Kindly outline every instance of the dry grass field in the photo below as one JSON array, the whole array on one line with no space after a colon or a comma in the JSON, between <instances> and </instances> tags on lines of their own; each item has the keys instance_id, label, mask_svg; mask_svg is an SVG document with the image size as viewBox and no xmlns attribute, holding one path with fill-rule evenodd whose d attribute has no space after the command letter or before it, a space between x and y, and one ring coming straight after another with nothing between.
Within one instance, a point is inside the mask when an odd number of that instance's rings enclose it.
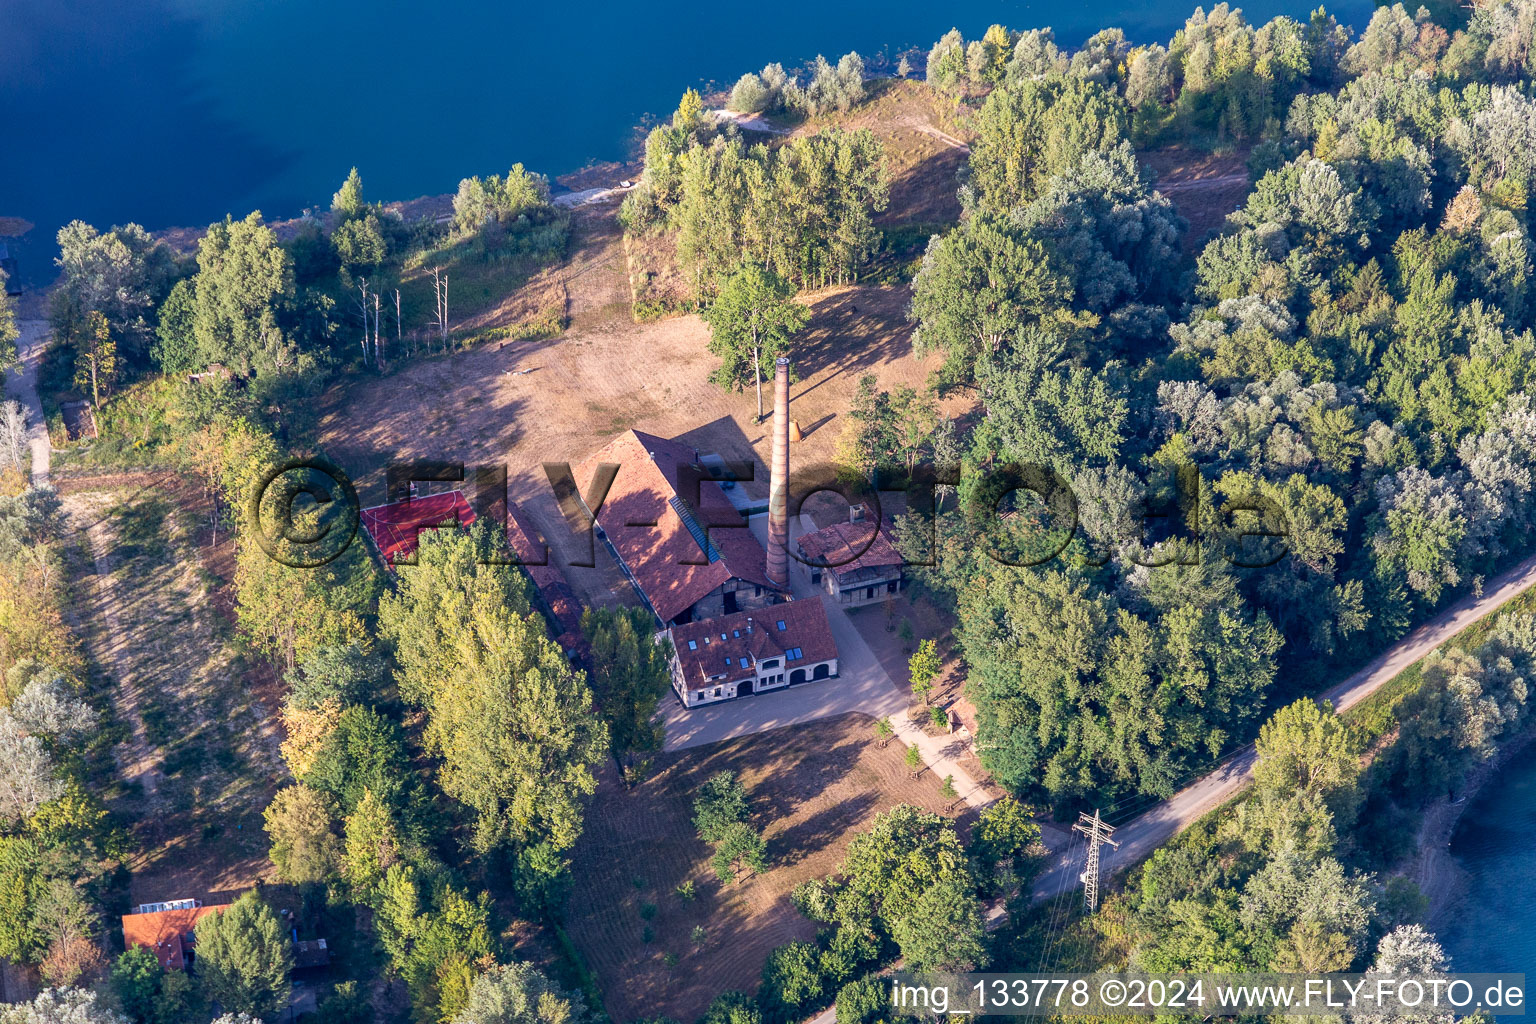
<instances>
[{"instance_id":1,"label":"dry grass field","mask_svg":"<svg viewBox=\"0 0 1536 1024\"><path fill-rule=\"evenodd\" d=\"M631 428L682 439L703 451L768 464L767 426L757 424L754 394L723 392L708 381L718 362L707 352L708 330L697 315L635 325L622 305L606 301L605 277L623 284L623 268L594 260L583 278L584 300L572 304L571 327L560 339L485 345L465 352L403 364L388 376L354 380L334 388L322 398L321 431L325 449L353 474L365 506L384 501L384 467L393 460L454 459L470 465L501 462L508 470L510 497L526 506L552 545L570 555L575 553L541 467L544 462L580 463L619 432ZM873 372L884 387L922 386L939 359L916 360L911 353L906 287L855 286L821 290L802 297L814 314L798 345L794 364L800 379L791 389L791 411L806 436L791 453L799 465L830 460L859 377ZM579 595L607 604L624 589L614 573L606 573L599 558L600 569L567 571ZM767 495L766 472L744 487L755 496ZM947 404L951 415L968 409L965 398Z\"/></svg>"},{"instance_id":2,"label":"dry grass field","mask_svg":"<svg viewBox=\"0 0 1536 1024\"><path fill-rule=\"evenodd\" d=\"M684 1021L696 1020L714 997L728 990L755 991L766 955L779 944L814 936L817 925L797 912L789 896L798 883L833 872L852 837L868 827L875 815L903 801L943 814L948 805L939 795L940 782L927 772L915 781L908 776L897 741L883 748L873 737L869 718L850 715L665 756L653 777L629 792L608 777L591 807L572 868L576 885L567 910L568 931L598 978L610 1017L619 1022L663 1015ZM710 847L697 838L691 819L693 795L706 779L725 768L737 772L768 847L770 871L721 886L709 866ZM695 898L687 900L676 890L691 880ZM705 929L701 946L692 941L695 927Z\"/></svg>"},{"instance_id":3,"label":"dry grass field","mask_svg":"<svg viewBox=\"0 0 1536 1024\"><path fill-rule=\"evenodd\" d=\"M74 532L68 559L78 600L73 613L95 670L104 674L112 688L113 717L121 739L115 752L122 783L108 802L133 828L135 855L130 862L129 903L213 896L247 889L271 872L261 812L286 773L277 755L278 729L270 701L257 694L250 665L236 653L228 622L215 604L216 577L206 570L199 542L199 516L180 502L186 496L174 488L126 485L110 490L81 490L78 482L66 493L65 506Z\"/></svg>"}]
</instances>

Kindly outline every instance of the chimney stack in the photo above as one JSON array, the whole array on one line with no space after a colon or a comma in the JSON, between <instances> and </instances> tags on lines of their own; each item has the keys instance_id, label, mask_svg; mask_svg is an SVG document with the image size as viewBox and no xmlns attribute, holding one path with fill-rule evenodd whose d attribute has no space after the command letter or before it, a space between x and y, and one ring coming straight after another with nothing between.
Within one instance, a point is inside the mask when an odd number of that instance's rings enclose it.
<instances>
[{"instance_id":1,"label":"chimney stack","mask_svg":"<svg viewBox=\"0 0 1536 1024\"><path fill-rule=\"evenodd\" d=\"M788 540L787 490L789 470L789 360L780 356L776 364L769 505L768 540L766 570L769 579L782 588L789 589L788 566Z\"/></svg>"}]
</instances>

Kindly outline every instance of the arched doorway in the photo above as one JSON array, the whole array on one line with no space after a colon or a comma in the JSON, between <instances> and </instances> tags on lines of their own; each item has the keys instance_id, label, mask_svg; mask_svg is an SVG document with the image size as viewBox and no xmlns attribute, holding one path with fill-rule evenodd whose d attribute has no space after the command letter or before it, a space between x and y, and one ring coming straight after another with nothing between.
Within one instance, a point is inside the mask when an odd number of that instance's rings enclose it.
<instances>
[{"instance_id":1,"label":"arched doorway","mask_svg":"<svg viewBox=\"0 0 1536 1024\"><path fill-rule=\"evenodd\" d=\"M790 674L789 681L791 685L807 682L806 670L803 668L794 669Z\"/></svg>"},{"instance_id":2,"label":"arched doorway","mask_svg":"<svg viewBox=\"0 0 1536 1024\"><path fill-rule=\"evenodd\" d=\"M738 683L736 691L736 697L744 696L753 694L753 681L746 680Z\"/></svg>"},{"instance_id":3,"label":"arched doorway","mask_svg":"<svg viewBox=\"0 0 1536 1024\"><path fill-rule=\"evenodd\" d=\"M823 663L816 666L813 672L812 679L817 680L827 678L831 675L830 665Z\"/></svg>"}]
</instances>

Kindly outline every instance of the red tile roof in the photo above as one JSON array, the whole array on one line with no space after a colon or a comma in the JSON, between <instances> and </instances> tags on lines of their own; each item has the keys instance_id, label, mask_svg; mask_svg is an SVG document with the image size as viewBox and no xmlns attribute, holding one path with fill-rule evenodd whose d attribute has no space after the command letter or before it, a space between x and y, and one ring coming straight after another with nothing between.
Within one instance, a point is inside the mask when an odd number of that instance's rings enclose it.
<instances>
[{"instance_id":1,"label":"red tile roof","mask_svg":"<svg viewBox=\"0 0 1536 1024\"><path fill-rule=\"evenodd\" d=\"M719 558L706 564L706 554L685 523L671 499L679 499L679 468L697 464L697 451L683 444L633 430L625 432L578 468L575 478L584 498L600 463L616 463L620 468L596 517L661 620L670 621L733 577L777 591L766 575L766 553L717 482L704 475L693 514L699 526L708 526L707 539ZM690 506L693 496L685 494L680 497Z\"/></svg>"},{"instance_id":2,"label":"red tile roof","mask_svg":"<svg viewBox=\"0 0 1536 1024\"><path fill-rule=\"evenodd\" d=\"M799 538L798 545L803 556L815 564L827 567L836 576L862 569L898 568L905 563L888 538L885 529L876 530L877 524L873 519L860 522L839 522Z\"/></svg>"},{"instance_id":3,"label":"red tile roof","mask_svg":"<svg viewBox=\"0 0 1536 1024\"><path fill-rule=\"evenodd\" d=\"M524 563L521 567L529 576L553 619L558 642L563 650L579 649L584 642L580 627L582 608L563 573L555 564L530 517L516 503L507 502L507 535L514 552ZM532 564L543 561L549 564Z\"/></svg>"},{"instance_id":4,"label":"red tile roof","mask_svg":"<svg viewBox=\"0 0 1536 1024\"><path fill-rule=\"evenodd\" d=\"M701 687L723 672L729 681L755 673L755 662L783 655L790 649L801 648L802 656L785 664L788 669L832 659L839 654L820 598L808 598L673 627L671 632L685 683L690 688ZM748 668L742 668L742 657L748 658Z\"/></svg>"},{"instance_id":5,"label":"red tile roof","mask_svg":"<svg viewBox=\"0 0 1536 1024\"><path fill-rule=\"evenodd\" d=\"M412 557L418 547L420 532L455 521L465 530L475 522L476 517L472 507L460 490L447 493L411 498L362 510L360 514L362 524L376 544L387 568L393 571L395 565Z\"/></svg>"},{"instance_id":6,"label":"red tile roof","mask_svg":"<svg viewBox=\"0 0 1536 1024\"><path fill-rule=\"evenodd\" d=\"M197 921L207 914L224 911L229 904L222 904L121 916L125 947L144 946L154 951L162 968L184 969L186 965L186 950L191 944L191 937Z\"/></svg>"}]
</instances>

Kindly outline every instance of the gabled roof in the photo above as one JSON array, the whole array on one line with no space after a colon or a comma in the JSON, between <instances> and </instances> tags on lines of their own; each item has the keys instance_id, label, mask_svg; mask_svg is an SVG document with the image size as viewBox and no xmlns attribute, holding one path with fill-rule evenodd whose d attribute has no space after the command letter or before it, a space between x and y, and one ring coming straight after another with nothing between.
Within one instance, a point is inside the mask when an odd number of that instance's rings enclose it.
<instances>
[{"instance_id":1,"label":"gabled roof","mask_svg":"<svg viewBox=\"0 0 1536 1024\"><path fill-rule=\"evenodd\" d=\"M798 543L801 553L814 564L827 567L836 577L861 569L900 568L905 562L888 538L885 529L878 529L876 521L866 520L858 522L839 522L799 538Z\"/></svg>"},{"instance_id":2,"label":"gabled roof","mask_svg":"<svg viewBox=\"0 0 1536 1024\"><path fill-rule=\"evenodd\" d=\"M554 621L557 641L566 652L578 648L584 643L580 628L582 609L562 571L558 568L530 517L515 502L507 502L507 534L509 543L516 555L523 563L521 567L531 579Z\"/></svg>"},{"instance_id":3,"label":"gabled roof","mask_svg":"<svg viewBox=\"0 0 1536 1024\"><path fill-rule=\"evenodd\" d=\"M596 518L660 618L668 622L732 578L777 590L766 574L766 553L717 482L702 472L696 509L691 494L679 492L680 470L697 464L697 453L691 446L630 429L578 467L576 477L583 499L600 463L616 463L620 468Z\"/></svg>"},{"instance_id":4,"label":"gabled roof","mask_svg":"<svg viewBox=\"0 0 1536 1024\"><path fill-rule=\"evenodd\" d=\"M685 684L690 688L703 687L723 674L727 681L754 674L756 663L799 648L800 655L784 664L787 669L837 658L837 648L820 598L808 598L674 627L670 630Z\"/></svg>"},{"instance_id":5,"label":"gabled roof","mask_svg":"<svg viewBox=\"0 0 1536 1024\"><path fill-rule=\"evenodd\" d=\"M132 914L121 916L125 947L143 946L151 949L156 955L162 969L172 968L184 969L186 965L186 951L196 924L205 915L226 910L229 904L189 907L149 913Z\"/></svg>"}]
</instances>

